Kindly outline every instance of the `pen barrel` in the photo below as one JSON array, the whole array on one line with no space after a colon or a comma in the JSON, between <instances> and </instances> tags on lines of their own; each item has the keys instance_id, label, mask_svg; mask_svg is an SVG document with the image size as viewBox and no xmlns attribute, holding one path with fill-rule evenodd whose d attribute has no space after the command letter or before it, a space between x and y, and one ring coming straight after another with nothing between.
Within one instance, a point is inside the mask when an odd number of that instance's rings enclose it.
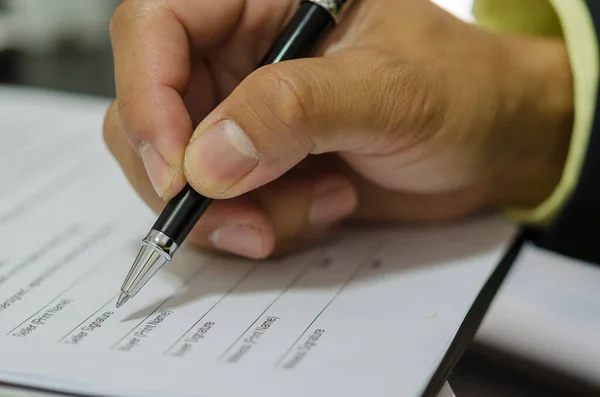
<instances>
[{"instance_id":1,"label":"pen barrel","mask_svg":"<svg viewBox=\"0 0 600 397\"><path fill-rule=\"evenodd\" d=\"M306 57L311 55L321 42L326 35L335 25L335 21L333 17L324 7L313 1L303 1L299 9L285 29L280 35L260 63L259 67L283 61Z\"/></svg>"}]
</instances>

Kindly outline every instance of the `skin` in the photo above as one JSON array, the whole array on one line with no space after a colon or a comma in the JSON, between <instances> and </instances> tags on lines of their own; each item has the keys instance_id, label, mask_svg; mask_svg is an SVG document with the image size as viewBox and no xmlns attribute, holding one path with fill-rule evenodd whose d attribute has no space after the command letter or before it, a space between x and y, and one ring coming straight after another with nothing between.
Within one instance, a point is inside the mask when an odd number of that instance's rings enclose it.
<instances>
[{"instance_id":1,"label":"skin","mask_svg":"<svg viewBox=\"0 0 600 397\"><path fill-rule=\"evenodd\" d=\"M569 144L572 121L572 78L564 42L558 39L492 34L459 20L427 0L358 0L322 47L318 57L285 62L253 70L298 5L296 0L126 0L116 11L110 24L114 51L117 97L106 113L104 139L138 193L157 212L188 182L196 191L216 199L188 239L199 246L259 258L312 244L333 234L344 220L390 222L438 222L456 219L490 209L507 206L532 207L546 199L559 181Z\"/></svg>"}]
</instances>

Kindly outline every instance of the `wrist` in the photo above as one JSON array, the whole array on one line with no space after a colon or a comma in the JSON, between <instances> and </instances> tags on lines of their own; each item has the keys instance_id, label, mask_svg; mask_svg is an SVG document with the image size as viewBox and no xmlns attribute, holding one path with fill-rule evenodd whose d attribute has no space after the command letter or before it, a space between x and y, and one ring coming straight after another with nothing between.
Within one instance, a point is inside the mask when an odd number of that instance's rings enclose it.
<instances>
[{"instance_id":1,"label":"wrist","mask_svg":"<svg viewBox=\"0 0 600 397\"><path fill-rule=\"evenodd\" d=\"M502 53L500 66L503 71L500 78L501 88L499 117L494 133L505 152L496 168L492 189L493 205L525 208L534 208L551 195L561 178L570 144L573 115L573 89L572 78L566 46L562 40L556 39L511 36L501 38Z\"/></svg>"}]
</instances>

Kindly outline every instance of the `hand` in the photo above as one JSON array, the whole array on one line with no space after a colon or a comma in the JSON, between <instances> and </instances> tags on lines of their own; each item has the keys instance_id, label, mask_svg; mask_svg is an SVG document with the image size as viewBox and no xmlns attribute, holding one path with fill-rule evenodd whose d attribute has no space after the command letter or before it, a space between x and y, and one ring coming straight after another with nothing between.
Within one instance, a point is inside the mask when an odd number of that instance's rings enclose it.
<instances>
[{"instance_id":1,"label":"hand","mask_svg":"<svg viewBox=\"0 0 600 397\"><path fill-rule=\"evenodd\" d=\"M104 137L134 188L156 212L187 183L200 193L220 200L214 202L188 239L197 244L256 258L314 242L331 234L344 219L414 222L449 220L496 206L534 206L549 195L560 177L569 141L572 106L571 76L565 47L561 40L493 35L459 20L425 0L359 0L323 46L320 57L285 62L253 70L296 8L298 2L289 0L126 0L115 13L111 25L115 61L117 98L106 114Z\"/></svg>"}]
</instances>

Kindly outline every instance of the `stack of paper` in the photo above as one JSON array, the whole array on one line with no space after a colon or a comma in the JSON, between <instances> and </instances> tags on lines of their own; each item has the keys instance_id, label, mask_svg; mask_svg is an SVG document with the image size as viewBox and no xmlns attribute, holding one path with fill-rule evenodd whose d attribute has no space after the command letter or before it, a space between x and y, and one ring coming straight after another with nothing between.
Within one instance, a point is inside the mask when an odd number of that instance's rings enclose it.
<instances>
[{"instance_id":1,"label":"stack of paper","mask_svg":"<svg viewBox=\"0 0 600 397\"><path fill-rule=\"evenodd\" d=\"M284 258L260 262L203 254L187 246L124 308L115 309L116 294L144 235L155 219L130 188L101 141L100 127L107 102L2 88L0 92L1 147L0 243L0 381L44 389L107 396L346 396L420 396L431 379L476 295L503 255L515 232L515 227L496 219L486 218L453 225L422 228L352 228L330 244Z\"/></svg>"}]
</instances>

